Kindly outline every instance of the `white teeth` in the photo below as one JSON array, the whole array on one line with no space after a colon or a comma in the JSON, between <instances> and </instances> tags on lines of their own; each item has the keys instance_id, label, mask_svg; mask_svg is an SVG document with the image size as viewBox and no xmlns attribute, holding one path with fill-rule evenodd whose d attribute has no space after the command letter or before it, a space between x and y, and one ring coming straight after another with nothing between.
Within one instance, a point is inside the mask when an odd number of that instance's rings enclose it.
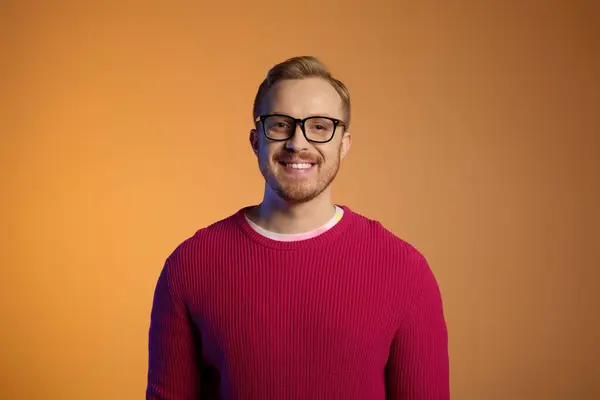
<instances>
[{"instance_id":1,"label":"white teeth","mask_svg":"<svg viewBox=\"0 0 600 400\"><path fill-rule=\"evenodd\" d=\"M311 167L313 165L309 163L299 163L301 164L295 163L291 163L293 164L286 164L287 167L298 169L306 169Z\"/></svg>"}]
</instances>

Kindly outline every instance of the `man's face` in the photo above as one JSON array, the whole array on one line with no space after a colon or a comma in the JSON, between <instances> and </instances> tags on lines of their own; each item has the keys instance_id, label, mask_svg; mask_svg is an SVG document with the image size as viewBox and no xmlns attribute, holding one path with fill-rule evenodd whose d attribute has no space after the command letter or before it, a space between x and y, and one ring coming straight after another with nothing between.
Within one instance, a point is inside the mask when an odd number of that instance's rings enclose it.
<instances>
[{"instance_id":1,"label":"man's face","mask_svg":"<svg viewBox=\"0 0 600 400\"><path fill-rule=\"evenodd\" d=\"M341 126L336 127L334 138L326 143L313 143L307 140L298 124L292 137L285 141L273 141L264 136L263 125L259 122L256 129L251 131L250 139L253 149L257 155L260 169L267 183L282 199L292 203L302 203L313 199L326 190L334 179L339 169L341 160L350 148L350 134ZM301 119L313 116L325 116L343 120L344 112L341 99L336 91L327 81L317 78L309 78L301 80L283 80L273 86L264 100L261 114L282 114Z\"/></svg>"}]
</instances>

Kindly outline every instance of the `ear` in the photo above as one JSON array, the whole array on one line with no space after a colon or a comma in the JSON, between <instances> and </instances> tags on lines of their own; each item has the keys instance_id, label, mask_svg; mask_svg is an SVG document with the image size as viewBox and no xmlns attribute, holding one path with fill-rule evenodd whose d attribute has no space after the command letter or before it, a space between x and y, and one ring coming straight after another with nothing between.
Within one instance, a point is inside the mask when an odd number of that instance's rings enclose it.
<instances>
[{"instance_id":1,"label":"ear","mask_svg":"<svg viewBox=\"0 0 600 400\"><path fill-rule=\"evenodd\" d=\"M352 142L352 137L350 132L344 132L342 139L342 141L340 151L340 158L343 159L347 154L350 149Z\"/></svg>"},{"instance_id":2,"label":"ear","mask_svg":"<svg viewBox=\"0 0 600 400\"><path fill-rule=\"evenodd\" d=\"M251 129L249 137L250 143L253 151L258 157L258 144L259 136L256 129Z\"/></svg>"}]
</instances>

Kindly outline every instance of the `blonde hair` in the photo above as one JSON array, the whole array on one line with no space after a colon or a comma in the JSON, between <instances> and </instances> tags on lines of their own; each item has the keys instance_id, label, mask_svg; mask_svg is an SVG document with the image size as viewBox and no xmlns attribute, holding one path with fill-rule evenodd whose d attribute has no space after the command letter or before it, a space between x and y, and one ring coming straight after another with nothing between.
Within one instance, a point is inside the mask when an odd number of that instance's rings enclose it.
<instances>
[{"instance_id":1,"label":"blonde hair","mask_svg":"<svg viewBox=\"0 0 600 400\"><path fill-rule=\"evenodd\" d=\"M254 120L258 117L262 103L268 92L276 83L282 80L304 79L314 77L323 79L333 86L341 98L345 114L344 116L346 127L348 127L350 122L350 96L347 87L340 81L332 77L327 67L315 57L311 56L298 56L286 60L272 67L268 72L266 77L259 87L254 103L253 112Z\"/></svg>"}]
</instances>

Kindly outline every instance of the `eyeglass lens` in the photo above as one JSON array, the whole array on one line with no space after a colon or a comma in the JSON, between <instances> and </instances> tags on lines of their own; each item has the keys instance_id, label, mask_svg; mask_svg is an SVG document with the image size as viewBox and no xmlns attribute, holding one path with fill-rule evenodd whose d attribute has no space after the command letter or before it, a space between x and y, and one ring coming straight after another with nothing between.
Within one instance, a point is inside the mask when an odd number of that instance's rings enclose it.
<instances>
[{"instance_id":1,"label":"eyeglass lens","mask_svg":"<svg viewBox=\"0 0 600 400\"><path fill-rule=\"evenodd\" d=\"M296 122L293 118L285 116L267 116L264 121L264 127L267 137L274 140L282 140L290 138L294 134L296 127ZM335 122L331 119L323 117L311 117L306 120L304 126L306 136L308 140L319 142L328 141L332 136L335 130Z\"/></svg>"}]
</instances>

